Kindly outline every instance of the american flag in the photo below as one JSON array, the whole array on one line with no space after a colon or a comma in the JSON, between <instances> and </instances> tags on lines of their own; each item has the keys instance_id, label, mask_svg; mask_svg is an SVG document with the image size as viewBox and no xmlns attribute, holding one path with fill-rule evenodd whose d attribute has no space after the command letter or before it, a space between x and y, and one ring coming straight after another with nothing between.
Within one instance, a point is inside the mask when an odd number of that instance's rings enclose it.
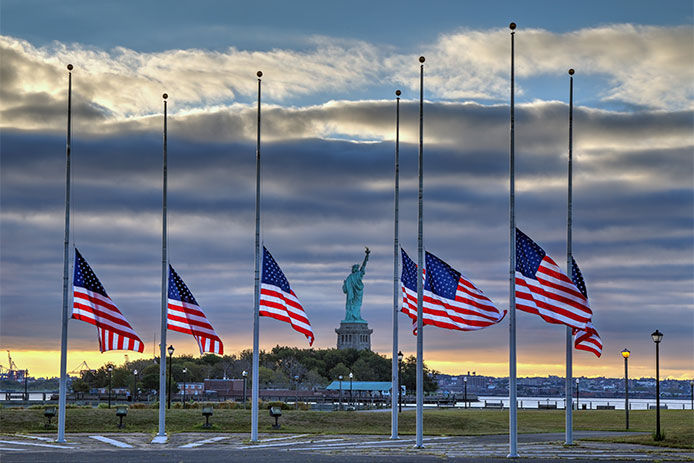
<instances>
[{"instance_id":1,"label":"american flag","mask_svg":"<svg viewBox=\"0 0 694 463\"><path fill-rule=\"evenodd\" d=\"M259 306L259 315L273 318L289 323L293 329L305 335L308 339L310 347L314 340L314 334L307 316L297 297L290 287L287 279L268 250L263 246L263 254L262 273Z\"/></svg>"},{"instance_id":2,"label":"american flag","mask_svg":"<svg viewBox=\"0 0 694 463\"><path fill-rule=\"evenodd\" d=\"M168 296L167 325L168 329L192 335L197 342L201 353L214 353L223 356L223 344L211 325L192 294L186 285L170 264L169 266Z\"/></svg>"},{"instance_id":3,"label":"american flag","mask_svg":"<svg viewBox=\"0 0 694 463\"><path fill-rule=\"evenodd\" d=\"M424 317L423 324L437 326L442 328L466 331L478 330L500 322L504 317L507 311L500 311L484 293L452 267L431 253L426 252L426 275L424 279L423 298L423 311ZM403 266L401 281L403 293L403 304L402 311L416 322L417 316L417 283L416 278L417 266L402 249L401 249Z\"/></svg>"},{"instance_id":4,"label":"american flag","mask_svg":"<svg viewBox=\"0 0 694 463\"><path fill-rule=\"evenodd\" d=\"M575 329L584 330L592 315L587 299L570 279L564 274L556 263L547 255L543 249L522 232L516 228L516 258L515 285L516 307L521 310L539 315L548 323L564 324Z\"/></svg>"},{"instance_id":5,"label":"american flag","mask_svg":"<svg viewBox=\"0 0 694 463\"><path fill-rule=\"evenodd\" d=\"M100 352L112 350L130 350L138 352L144 352L144 344L110 298L89 265L76 248L73 284L73 305L72 318L84 321L97 327Z\"/></svg>"},{"instance_id":6,"label":"american flag","mask_svg":"<svg viewBox=\"0 0 694 463\"><path fill-rule=\"evenodd\" d=\"M602 347L602 342L592 322L588 322L585 330L573 329L575 348L578 349L593 352L597 357L601 357ZM584 297L588 299L586 286L578 265L572 257L572 280Z\"/></svg>"}]
</instances>

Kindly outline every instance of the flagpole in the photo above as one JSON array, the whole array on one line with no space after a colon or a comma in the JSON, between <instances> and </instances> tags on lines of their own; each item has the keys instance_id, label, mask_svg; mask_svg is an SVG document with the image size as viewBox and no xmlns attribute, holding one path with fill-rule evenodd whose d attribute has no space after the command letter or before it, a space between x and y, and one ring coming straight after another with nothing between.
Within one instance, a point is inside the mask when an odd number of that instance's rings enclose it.
<instances>
[{"instance_id":1,"label":"flagpole","mask_svg":"<svg viewBox=\"0 0 694 463\"><path fill-rule=\"evenodd\" d=\"M398 310L400 297L398 281L399 227L399 133L400 99L401 91L396 89L396 130L395 145L394 214L394 260L393 283L393 318L392 373L391 402L391 439L398 439L398 399L400 391L399 381L398 336Z\"/></svg>"},{"instance_id":2,"label":"flagpole","mask_svg":"<svg viewBox=\"0 0 694 463\"><path fill-rule=\"evenodd\" d=\"M517 450L517 388L516 379L517 375L516 366L516 322L515 289L516 248L515 217L515 119L514 94L515 90L514 59L514 41L516 24L512 22L509 26L511 33L511 85L510 108L510 203L509 211L510 223L510 257L509 280L509 383L509 458L515 458L519 457Z\"/></svg>"},{"instance_id":3,"label":"flagpole","mask_svg":"<svg viewBox=\"0 0 694 463\"><path fill-rule=\"evenodd\" d=\"M257 71L258 83L257 130L256 163L256 190L255 213L255 276L254 299L253 326L253 345L252 368L252 406L251 429L251 442L258 442L258 409L259 387L259 308L260 286L260 178L260 147L261 125L261 83L262 71Z\"/></svg>"},{"instance_id":4,"label":"flagpole","mask_svg":"<svg viewBox=\"0 0 694 463\"><path fill-rule=\"evenodd\" d=\"M57 443L66 443L65 439L67 375L67 339L68 317L69 279L69 243L70 205L71 171L71 95L72 79L71 72L73 68L73 64L68 64L68 98L67 119L66 152L66 176L64 250L63 295L63 301L61 327L61 348L60 371L59 396L58 431Z\"/></svg>"},{"instance_id":5,"label":"flagpole","mask_svg":"<svg viewBox=\"0 0 694 463\"><path fill-rule=\"evenodd\" d=\"M420 95L419 140L418 167L418 253L417 290L417 352L416 375L416 448L422 448L423 444L423 325L423 275L422 271L424 267L423 250L423 106L424 56L420 56L419 60L420 64Z\"/></svg>"},{"instance_id":6,"label":"flagpole","mask_svg":"<svg viewBox=\"0 0 694 463\"><path fill-rule=\"evenodd\" d=\"M166 413L166 368L167 348L166 344L167 330L167 313L168 273L167 265L168 261L167 250L167 177L168 173L167 168L167 100L168 96L165 92L162 96L163 100L163 174L162 194L162 262L161 285L161 322L159 383L160 387L159 402L159 427L156 441L160 443L166 442L166 433L165 429Z\"/></svg>"},{"instance_id":7,"label":"flagpole","mask_svg":"<svg viewBox=\"0 0 694 463\"><path fill-rule=\"evenodd\" d=\"M567 218L567 275L571 278L572 272L572 142L573 108L573 79L574 69L569 69L570 81L569 110L569 135L568 158L568 183ZM572 401L573 389L572 367L573 339L572 327L566 326L566 377L565 394L566 398L565 413L565 445L573 445L573 424L572 413L573 405Z\"/></svg>"}]
</instances>

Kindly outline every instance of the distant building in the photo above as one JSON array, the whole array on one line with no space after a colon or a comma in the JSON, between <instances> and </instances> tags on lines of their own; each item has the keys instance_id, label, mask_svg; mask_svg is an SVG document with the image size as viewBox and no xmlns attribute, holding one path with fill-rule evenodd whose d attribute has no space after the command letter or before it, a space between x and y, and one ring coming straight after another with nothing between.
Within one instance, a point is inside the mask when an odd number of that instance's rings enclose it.
<instances>
[{"instance_id":1,"label":"distant building","mask_svg":"<svg viewBox=\"0 0 694 463\"><path fill-rule=\"evenodd\" d=\"M203 385L203 390L205 394L216 394L218 397L235 396L241 397L243 393L244 383L244 379L205 379Z\"/></svg>"}]
</instances>

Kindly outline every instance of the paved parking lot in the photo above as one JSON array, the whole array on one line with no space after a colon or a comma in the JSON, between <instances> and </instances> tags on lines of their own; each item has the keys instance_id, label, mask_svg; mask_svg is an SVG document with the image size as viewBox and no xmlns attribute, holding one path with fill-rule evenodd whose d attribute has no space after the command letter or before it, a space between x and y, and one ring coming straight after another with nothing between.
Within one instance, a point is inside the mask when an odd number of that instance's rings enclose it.
<instances>
[{"instance_id":1,"label":"paved parking lot","mask_svg":"<svg viewBox=\"0 0 694 463\"><path fill-rule=\"evenodd\" d=\"M505 460L508 453L508 439L507 435L481 436L425 437L423 449L414 449L414 436L404 436L396 441L384 436L281 434L262 434L258 443L248 443L249 434L193 433L172 434L164 444L154 444L150 434L137 433L97 434L69 434L67 444L56 444L54 435L0 434L0 456L3 462L68 461L112 461L121 463L146 460L150 463L161 461L201 461L201 456L207 461L267 461L271 459L291 462L316 461L474 461ZM574 446L563 446L563 434L552 434L520 434L518 450L521 458L536 461L549 461L557 459L577 461L611 461L620 460L643 461L694 461L693 451L636 445L580 441ZM606 434L591 432L575 432L575 439Z\"/></svg>"}]
</instances>

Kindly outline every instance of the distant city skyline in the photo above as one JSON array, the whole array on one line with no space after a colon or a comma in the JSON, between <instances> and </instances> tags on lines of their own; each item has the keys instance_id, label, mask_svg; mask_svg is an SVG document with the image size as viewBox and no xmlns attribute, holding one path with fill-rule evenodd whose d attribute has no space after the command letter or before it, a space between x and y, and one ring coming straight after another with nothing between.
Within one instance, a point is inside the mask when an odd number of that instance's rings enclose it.
<instances>
[{"instance_id":1,"label":"distant city skyline","mask_svg":"<svg viewBox=\"0 0 694 463\"><path fill-rule=\"evenodd\" d=\"M666 7L647 1L582 2L575 4L501 1L491 6L450 1L420 2L268 2L255 6L222 1L118 2L4 0L0 6L0 310L0 350L10 350L17 365L39 376L58 375L62 291L67 63L73 64L73 170L71 244L79 248L108 292L145 344L145 352L99 352L94 326L74 320L69 323L68 372L84 360L92 367L152 355L160 330L162 93L169 93L169 256L231 354L252 347L256 71L263 70L263 241L283 270L311 320L317 348L335 347L337 326L345 311L341 284L352 265L362 261L364 245L372 250L366 275L362 316L370 323L372 350L391 356L393 173L396 89L402 89L400 239L405 251L415 256L419 55L426 55L424 123L424 246L475 282L502 310L508 307L509 22L516 21L516 224L563 266L566 261L566 164L568 141L568 68L575 68L573 253L584 275L595 324L604 344L602 358L575 350L574 376L619 376L623 369L622 348L631 349L630 374L653 377L656 350L649 334L658 328L664 335L660 348L660 377L686 379L694 376L694 147L694 7L690 1L669 1ZM508 319L478 332L457 332L427 327L424 331L424 362L445 374L473 371L496 376L508 375ZM518 312L518 376L564 373L564 328ZM276 320L262 319L260 348L282 345L309 347L304 337ZM167 341L180 354L198 354L193 337L169 331ZM410 356L416 350L409 319L400 315L400 350Z\"/></svg>"}]
</instances>

